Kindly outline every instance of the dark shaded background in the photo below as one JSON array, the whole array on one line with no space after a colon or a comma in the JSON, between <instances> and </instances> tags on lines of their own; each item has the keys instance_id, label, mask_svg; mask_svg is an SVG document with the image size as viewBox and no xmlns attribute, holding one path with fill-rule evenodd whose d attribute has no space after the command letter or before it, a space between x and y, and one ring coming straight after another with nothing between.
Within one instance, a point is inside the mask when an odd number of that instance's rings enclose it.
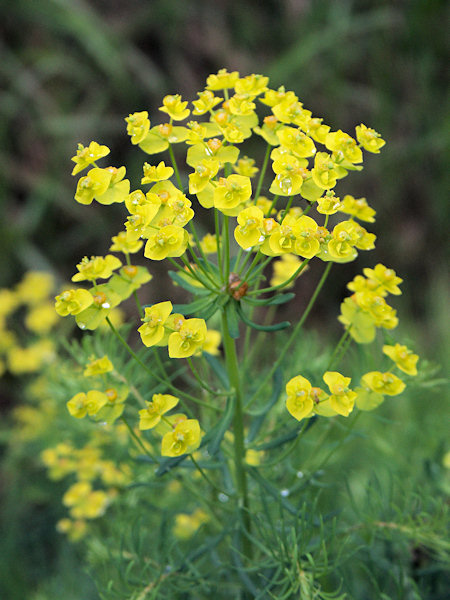
<instances>
[{"instance_id":1,"label":"dark shaded background","mask_svg":"<svg viewBox=\"0 0 450 600\"><path fill-rule=\"evenodd\" d=\"M331 279L331 291L319 307L325 314L329 305L336 316L335 304L345 292L345 283L365 265L381 261L395 269L405 279L403 305L420 330L421 340L432 354L443 344L440 335L446 304L444 266L448 211L445 193L448 187L448 112L446 108L446 18L449 12L447 3L438 0L388 1L310 0L244 1L112 0L18 0L13 3L1 0L1 113L0 286L13 285L27 268L50 268L61 281L68 279L83 254L105 253L109 237L117 232L123 220L118 207L78 206L73 199L75 182L70 175L76 144L94 139L111 147L112 164L126 164L131 178L139 173L145 156L129 144L123 118L131 112L147 109L157 122L162 95L179 92L191 100L203 86L207 75L223 67L239 70L243 75L253 72L269 74L272 86L283 84L297 93L306 106L334 127L351 132L361 121L379 131L388 142L380 156L367 155L364 171L349 178L338 190L366 197L379 213L374 229L379 236L376 254L363 256L363 261L337 269Z\"/></svg>"}]
</instances>

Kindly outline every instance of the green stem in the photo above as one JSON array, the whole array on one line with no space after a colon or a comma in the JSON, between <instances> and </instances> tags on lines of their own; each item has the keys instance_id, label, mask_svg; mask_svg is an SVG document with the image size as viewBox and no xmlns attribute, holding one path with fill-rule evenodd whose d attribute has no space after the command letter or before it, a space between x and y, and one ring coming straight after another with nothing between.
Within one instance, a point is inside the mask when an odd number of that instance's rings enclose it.
<instances>
[{"instance_id":1,"label":"green stem","mask_svg":"<svg viewBox=\"0 0 450 600\"><path fill-rule=\"evenodd\" d=\"M297 278L307 265L311 259L305 259L300 265L294 273L284 282L275 286L271 286L266 288L249 291L247 295L265 293L277 290L286 287L290 283Z\"/></svg>"},{"instance_id":2,"label":"green stem","mask_svg":"<svg viewBox=\"0 0 450 600\"><path fill-rule=\"evenodd\" d=\"M238 359L236 349L235 340L230 336L228 323L226 313L222 312L222 330L226 364L230 383L235 392L236 404L233 420L234 436L234 458L239 512L240 510L243 525L246 532L250 533L251 529L251 525L247 479L247 474L245 468L245 454L244 431L242 398ZM248 537L244 532L241 536L243 556L249 559L252 557L252 546Z\"/></svg>"},{"instance_id":3,"label":"green stem","mask_svg":"<svg viewBox=\"0 0 450 600\"><path fill-rule=\"evenodd\" d=\"M259 386L244 408L248 408L260 395L262 390L281 363L289 350L291 345L297 338L301 328L313 307L318 295L320 292L324 284L333 263L329 262L311 298L305 311L293 330L278 358L269 370Z\"/></svg>"},{"instance_id":4,"label":"green stem","mask_svg":"<svg viewBox=\"0 0 450 600\"><path fill-rule=\"evenodd\" d=\"M175 174L179 187L180 190L183 191L183 187L182 182L178 168L172 146L169 142L169 153L174 170Z\"/></svg>"},{"instance_id":5,"label":"green stem","mask_svg":"<svg viewBox=\"0 0 450 600\"><path fill-rule=\"evenodd\" d=\"M217 257L219 272L222 273L222 252L220 230L220 215L218 210L214 208L215 233L216 237L217 249Z\"/></svg>"},{"instance_id":6,"label":"green stem","mask_svg":"<svg viewBox=\"0 0 450 600\"><path fill-rule=\"evenodd\" d=\"M268 143L266 150L258 182L254 197L255 202L259 197L263 182L270 154L271 149L271 145L269 144Z\"/></svg>"},{"instance_id":7,"label":"green stem","mask_svg":"<svg viewBox=\"0 0 450 600\"><path fill-rule=\"evenodd\" d=\"M138 436L136 434L126 419L122 415L121 419L122 421L126 426L129 431L130 434L135 442L146 455L153 459L155 459L155 458L149 451L145 446Z\"/></svg>"},{"instance_id":8,"label":"green stem","mask_svg":"<svg viewBox=\"0 0 450 600\"><path fill-rule=\"evenodd\" d=\"M340 339L333 352L331 356L325 371L328 371L333 364L336 357L340 349L343 345L349 335L349 329L347 329L343 334Z\"/></svg>"},{"instance_id":9,"label":"green stem","mask_svg":"<svg viewBox=\"0 0 450 600\"><path fill-rule=\"evenodd\" d=\"M148 368L145 364L136 354L116 329L113 325L108 317L105 318L112 331L134 359L143 369L159 382L163 383L172 391L177 394L177 396L183 397L196 403L211 409L220 411L222 410L205 402L205 403L179 389L168 380L161 377L153 370ZM191 412L180 397L180 402L188 414L192 416Z\"/></svg>"},{"instance_id":10,"label":"green stem","mask_svg":"<svg viewBox=\"0 0 450 600\"><path fill-rule=\"evenodd\" d=\"M197 370L194 366L191 358L188 356L187 360L193 375L201 387L206 391L213 395L218 396L224 396L231 395L229 391L214 390L207 384L203 381L200 375Z\"/></svg>"},{"instance_id":11,"label":"green stem","mask_svg":"<svg viewBox=\"0 0 450 600\"><path fill-rule=\"evenodd\" d=\"M224 251L224 284L227 285L229 280L230 270L230 251L229 228L229 216L224 216L223 227Z\"/></svg>"}]
</instances>

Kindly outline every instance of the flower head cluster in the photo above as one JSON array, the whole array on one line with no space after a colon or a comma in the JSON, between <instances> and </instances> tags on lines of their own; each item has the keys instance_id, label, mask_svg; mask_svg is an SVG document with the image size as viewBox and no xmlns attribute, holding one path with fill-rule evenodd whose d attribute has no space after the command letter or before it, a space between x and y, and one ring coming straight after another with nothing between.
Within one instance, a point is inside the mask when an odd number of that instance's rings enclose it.
<instances>
[{"instance_id":1,"label":"flower head cluster","mask_svg":"<svg viewBox=\"0 0 450 600\"><path fill-rule=\"evenodd\" d=\"M398 286L402 281L393 270L378 263L374 269L367 268L363 270L365 276L357 275L347 286L354 294L345 299L341 306L341 314L339 319L344 325L353 339L359 343L369 343L374 340L377 328L394 329L398 323L396 312L386 301L385 297L389 294L399 295L401 292Z\"/></svg>"}]
</instances>

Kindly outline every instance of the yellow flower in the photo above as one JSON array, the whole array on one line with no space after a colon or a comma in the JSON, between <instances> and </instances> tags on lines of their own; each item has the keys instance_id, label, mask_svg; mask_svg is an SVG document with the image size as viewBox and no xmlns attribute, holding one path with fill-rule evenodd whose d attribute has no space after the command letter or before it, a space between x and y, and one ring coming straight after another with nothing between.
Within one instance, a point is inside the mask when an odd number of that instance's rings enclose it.
<instances>
[{"instance_id":1,"label":"yellow flower","mask_svg":"<svg viewBox=\"0 0 450 600\"><path fill-rule=\"evenodd\" d=\"M146 430L155 427L161 420L162 415L169 411L177 405L179 401L177 397L167 394L154 394L151 402L146 402L147 406L148 407L139 411L140 418L139 427L140 430Z\"/></svg>"},{"instance_id":2,"label":"yellow flower","mask_svg":"<svg viewBox=\"0 0 450 600\"><path fill-rule=\"evenodd\" d=\"M138 330L141 336L143 344L148 347L158 344L164 336L165 332L164 325L173 309L171 301L166 301L145 308L145 312L144 323Z\"/></svg>"},{"instance_id":3,"label":"yellow flower","mask_svg":"<svg viewBox=\"0 0 450 600\"><path fill-rule=\"evenodd\" d=\"M375 210L368 206L367 202L365 198L356 199L350 195L345 195L342 201L343 205L340 211L349 214L357 219L371 223L375 221L374 217L376 213Z\"/></svg>"},{"instance_id":4,"label":"yellow flower","mask_svg":"<svg viewBox=\"0 0 450 600\"><path fill-rule=\"evenodd\" d=\"M75 175L97 160L109 154L110 150L107 146L101 145L94 141L92 141L87 148L80 144L78 144L77 154L70 159L76 163L71 175Z\"/></svg>"},{"instance_id":5,"label":"yellow flower","mask_svg":"<svg viewBox=\"0 0 450 600\"><path fill-rule=\"evenodd\" d=\"M330 127L322 123L323 119L319 118L311 118L308 122L307 130L307 134L310 136L316 141L322 144L325 144L326 137L329 131L330 131Z\"/></svg>"},{"instance_id":6,"label":"yellow flower","mask_svg":"<svg viewBox=\"0 0 450 600\"><path fill-rule=\"evenodd\" d=\"M86 415L93 416L97 414L103 406L107 404L108 398L105 393L95 390L91 390L86 393L81 392L72 397L67 403L68 412L75 418L84 418Z\"/></svg>"},{"instance_id":7,"label":"yellow flower","mask_svg":"<svg viewBox=\"0 0 450 600\"><path fill-rule=\"evenodd\" d=\"M361 383L367 388L380 394L392 395L393 396L402 393L406 386L404 382L399 377L389 372L383 373L376 371L365 373L361 379Z\"/></svg>"},{"instance_id":8,"label":"yellow flower","mask_svg":"<svg viewBox=\"0 0 450 600\"><path fill-rule=\"evenodd\" d=\"M66 534L71 542L77 542L85 536L87 532L87 526L86 521L81 519L73 520L66 518L59 520L56 525L56 528L58 532Z\"/></svg>"},{"instance_id":9,"label":"yellow flower","mask_svg":"<svg viewBox=\"0 0 450 600\"><path fill-rule=\"evenodd\" d=\"M328 242L327 247L328 252L331 259L340 262L348 262L356 258L357 252L354 247L359 239L355 226L355 222L351 221L343 221L334 227L332 234L332 239Z\"/></svg>"},{"instance_id":10,"label":"yellow flower","mask_svg":"<svg viewBox=\"0 0 450 600\"><path fill-rule=\"evenodd\" d=\"M112 237L112 244L109 249L111 251L118 252L122 252L126 254L130 254L138 252L143 245L143 242L139 240L133 240L129 239L126 231L120 231L117 235Z\"/></svg>"},{"instance_id":11,"label":"yellow flower","mask_svg":"<svg viewBox=\"0 0 450 600\"><path fill-rule=\"evenodd\" d=\"M417 369L416 365L419 357L410 350L404 345L397 344L395 346L387 345L383 345L383 353L393 360L399 369L408 374L413 376L417 375Z\"/></svg>"},{"instance_id":12,"label":"yellow flower","mask_svg":"<svg viewBox=\"0 0 450 600\"><path fill-rule=\"evenodd\" d=\"M312 139L306 135L299 129L286 126L284 126L277 130L276 134L278 137L282 146L288 149L299 158L306 158L312 156L316 153L315 145Z\"/></svg>"},{"instance_id":13,"label":"yellow flower","mask_svg":"<svg viewBox=\"0 0 450 600\"><path fill-rule=\"evenodd\" d=\"M348 416L353 409L356 396L355 392L348 388L352 378L346 377L337 372L327 372L323 375L323 379L329 388L331 393L331 395L329 399L331 408L341 415Z\"/></svg>"},{"instance_id":14,"label":"yellow flower","mask_svg":"<svg viewBox=\"0 0 450 600\"><path fill-rule=\"evenodd\" d=\"M49 302L45 302L37 305L28 312L25 318L25 323L29 330L39 334L46 334L53 326L57 322L58 318L53 304Z\"/></svg>"},{"instance_id":15,"label":"yellow flower","mask_svg":"<svg viewBox=\"0 0 450 600\"><path fill-rule=\"evenodd\" d=\"M200 241L200 246L202 250L205 254L213 254L217 253L217 239L215 235L208 232Z\"/></svg>"},{"instance_id":16,"label":"yellow flower","mask_svg":"<svg viewBox=\"0 0 450 600\"><path fill-rule=\"evenodd\" d=\"M375 269L365 268L363 270L364 275L371 281L378 283L379 287L376 292L380 294L379 289L380 289L394 295L401 295L401 291L398 286L403 280L396 276L395 270L390 269L379 263L373 268Z\"/></svg>"},{"instance_id":17,"label":"yellow flower","mask_svg":"<svg viewBox=\"0 0 450 600\"><path fill-rule=\"evenodd\" d=\"M195 167L195 171L189 175L189 193L196 194L204 190L208 183L217 173L219 169L219 162L215 159L202 159Z\"/></svg>"},{"instance_id":18,"label":"yellow flower","mask_svg":"<svg viewBox=\"0 0 450 600\"><path fill-rule=\"evenodd\" d=\"M55 310L60 316L77 315L93 303L93 295L87 290L83 289L71 290L67 290L56 297Z\"/></svg>"},{"instance_id":19,"label":"yellow flower","mask_svg":"<svg viewBox=\"0 0 450 600\"><path fill-rule=\"evenodd\" d=\"M338 197L335 197L334 192L330 190L328 190L325 195L317 200L317 211L322 214L329 215L335 214L342 209L343 205Z\"/></svg>"},{"instance_id":20,"label":"yellow flower","mask_svg":"<svg viewBox=\"0 0 450 600\"><path fill-rule=\"evenodd\" d=\"M85 518L90 519L96 518L104 514L109 502L107 494L102 490L93 491L90 483L86 481L80 481L71 486L63 496L63 504L69 507L71 516L77 519Z\"/></svg>"},{"instance_id":21,"label":"yellow flower","mask_svg":"<svg viewBox=\"0 0 450 600\"><path fill-rule=\"evenodd\" d=\"M256 96L262 93L267 91L267 85L269 82L269 77L258 74L252 74L242 78L241 78L236 81L234 86L237 94L244 95Z\"/></svg>"},{"instance_id":22,"label":"yellow flower","mask_svg":"<svg viewBox=\"0 0 450 600\"><path fill-rule=\"evenodd\" d=\"M81 178L78 182L77 189L75 195L75 200L79 203L86 205L91 204L95 197L100 196L106 192L109 186L113 174L110 170L98 168L97 167L90 170L87 175Z\"/></svg>"},{"instance_id":23,"label":"yellow flower","mask_svg":"<svg viewBox=\"0 0 450 600\"><path fill-rule=\"evenodd\" d=\"M220 355L220 351L219 349L221 342L221 334L219 331L212 329L208 329L205 336L205 340L202 349L202 351L206 352L214 356Z\"/></svg>"},{"instance_id":24,"label":"yellow flower","mask_svg":"<svg viewBox=\"0 0 450 600\"><path fill-rule=\"evenodd\" d=\"M379 153L380 149L385 145L385 142L376 131L362 124L356 127L356 135L358 141L364 149L373 153Z\"/></svg>"},{"instance_id":25,"label":"yellow flower","mask_svg":"<svg viewBox=\"0 0 450 600\"><path fill-rule=\"evenodd\" d=\"M255 165L255 160L246 156L245 156L237 161L237 165L233 166L233 170L238 174L243 176L252 178L258 173L259 169Z\"/></svg>"},{"instance_id":26,"label":"yellow flower","mask_svg":"<svg viewBox=\"0 0 450 600\"><path fill-rule=\"evenodd\" d=\"M316 234L318 227L317 223L311 218L305 215L302 215L295 221L294 230L296 238L294 246L295 250L295 254L299 255L305 258L309 259L316 255L320 250L320 244Z\"/></svg>"},{"instance_id":27,"label":"yellow flower","mask_svg":"<svg viewBox=\"0 0 450 600\"><path fill-rule=\"evenodd\" d=\"M168 95L163 98L163 106L158 109L166 113L170 116L171 120L172 119L176 121L183 120L190 114L190 110L186 108L188 103L187 101L182 102L180 94L174 95Z\"/></svg>"},{"instance_id":28,"label":"yellow flower","mask_svg":"<svg viewBox=\"0 0 450 600\"><path fill-rule=\"evenodd\" d=\"M359 163L363 161L362 153L355 140L350 136L340 130L336 132L328 133L325 140L326 147L336 153L338 154L338 158L343 158L351 163Z\"/></svg>"},{"instance_id":29,"label":"yellow flower","mask_svg":"<svg viewBox=\"0 0 450 600\"><path fill-rule=\"evenodd\" d=\"M131 137L131 141L133 145L136 145L143 141L149 131L150 127L150 121L148 118L148 111L143 111L141 112L136 112L129 115L125 120L127 123L127 132Z\"/></svg>"},{"instance_id":30,"label":"yellow flower","mask_svg":"<svg viewBox=\"0 0 450 600\"><path fill-rule=\"evenodd\" d=\"M166 164L162 161L156 166L152 166L147 163L148 162L144 163L143 168L144 177L141 180L141 184L146 184L159 181L167 180L173 175L174 171L172 167L164 165Z\"/></svg>"},{"instance_id":31,"label":"yellow flower","mask_svg":"<svg viewBox=\"0 0 450 600\"><path fill-rule=\"evenodd\" d=\"M182 324L179 330L170 334L168 342L169 358L185 358L191 356L201 349L206 339L206 334L207 330L205 320L197 318L193 318L191 319L186 319Z\"/></svg>"},{"instance_id":32,"label":"yellow flower","mask_svg":"<svg viewBox=\"0 0 450 600\"><path fill-rule=\"evenodd\" d=\"M286 407L288 411L293 417L299 421L306 417L308 417L312 414L314 405L313 399L311 395L311 391L312 387L310 382L305 378L299 375L291 379L286 385L287 400L286 401Z\"/></svg>"},{"instance_id":33,"label":"yellow flower","mask_svg":"<svg viewBox=\"0 0 450 600\"><path fill-rule=\"evenodd\" d=\"M239 78L239 74L237 71L229 72L225 69L221 69L217 74L212 74L208 76L207 81L207 89L212 91L216 91L224 89L228 89L234 87L236 83Z\"/></svg>"},{"instance_id":34,"label":"yellow flower","mask_svg":"<svg viewBox=\"0 0 450 600\"><path fill-rule=\"evenodd\" d=\"M333 162L332 158L328 153L322 152L318 152L315 156L314 167L311 172L314 183L320 188L325 189L331 189L336 185L338 174L335 163Z\"/></svg>"},{"instance_id":35,"label":"yellow flower","mask_svg":"<svg viewBox=\"0 0 450 600\"><path fill-rule=\"evenodd\" d=\"M237 242L243 249L247 249L258 244L261 241L263 241L262 234L264 215L263 211L255 206L252 206L241 211L237 217L238 225L234 231L234 236Z\"/></svg>"},{"instance_id":36,"label":"yellow flower","mask_svg":"<svg viewBox=\"0 0 450 600\"><path fill-rule=\"evenodd\" d=\"M76 282L85 280L94 281L97 279L105 279L110 277L113 271L122 265L121 261L116 257L112 255L106 255L105 257L97 256L93 256L89 259L85 256L77 266L78 272L72 277L72 281Z\"/></svg>"},{"instance_id":37,"label":"yellow flower","mask_svg":"<svg viewBox=\"0 0 450 600\"><path fill-rule=\"evenodd\" d=\"M179 257L185 252L188 242L188 232L181 227L176 225L168 225L163 227L155 234L149 237L144 250L144 256L152 260L162 260L167 257Z\"/></svg>"},{"instance_id":38,"label":"yellow flower","mask_svg":"<svg viewBox=\"0 0 450 600\"><path fill-rule=\"evenodd\" d=\"M273 274L270 282L270 286L276 286L281 285L291 277L298 269L301 263L300 259L296 255L287 253L281 255L280 259L273 262ZM294 286L296 280L292 280L286 287L286 290Z\"/></svg>"},{"instance_id":39,"label":"yellow flower","mask_svg":"<svg viewBox=\"0 0 450 600\"><path fill-rule=\"evenodd\" d=\"M161 451L162 456L175 457L192 452L199 447L201 439L201 432L199 422L195 419L188 419L183 415L176 421L173 430L163 435Z\"/></svg>"},{"instance_id":40,"label":"yellow flower","mask_svg":"<svg viewBox=\"0 0 450 600\"><path fill-rule=\"evenodd\" d=\"M82 375L86 377L100 375L109 372L113 370L113 366L110 360L106 354L104 356L96 359L92 359L87 365Z\"/></svg>"},{"instance_id":41,"label":"yellow flower","mask_svg":"<svg viewBox=\"0 0 450 600\"><path fill-rule=\"evenodd\" d=\"M48 298L54 286L54 279L50 272L38 271L28 271L25 275L20 283L16 287L16 295L14 309L18 304L18 300L26 304L34 304ZM5 301L5 297L0 294L0 303ZM2 311L1 306L0 308L0 314Z\"/></svg>"},{"instance_id":42,"label":"yellow flower","mask_svg":"<svg viewBox=\"0 0 450 600\"><path fill-rule=\"evenodd\" d=\"M126 168L123 166L119 168L112 167L108 167L104 170L112 175L111 176L108 187L105 192L95 194L96 201L104 205L109 205L115 203L122 203L129 194L130 187L130 183L128 179L123 179L126 173Z\"/></svg>"},{"instance_id":43,"label":"yellow flower","mask_svg":"<svg viewBox=\"0 0 450 600\"><path fill-rule=\"evenodd\" d=\"M199 99L191 103L194 105L193 115L202 115L210 111L219 103L224 99L215 96L210 90L205 90L197 93Z\"/></svg>"},{"instance_id":44,"label":"yellow flower","mask_svg":"<svg viewBox=\"0 0 450 600\"><path fill-rule=\"evenodd\" d=\"M175 524L173 528L173 534L178 538L184 540L191 538L201 525L205 523L209 520L209 516L201 509L196 509L191 515L182 513L177 514L175 517Z\"/></svg>"},{"instance_id":45,"label":"yellow flower","mask_svg":"<svg viewBox=\"0 0 450 600\"><path fill-rule=\"evenodd\" d=\"M251 197L252 191L250 178L239 175L231 175L226 178L221 177L216 188L214 190L214 206L220 210L226 210L233 209L245 202Z\"/></svg>"}]
</instances>

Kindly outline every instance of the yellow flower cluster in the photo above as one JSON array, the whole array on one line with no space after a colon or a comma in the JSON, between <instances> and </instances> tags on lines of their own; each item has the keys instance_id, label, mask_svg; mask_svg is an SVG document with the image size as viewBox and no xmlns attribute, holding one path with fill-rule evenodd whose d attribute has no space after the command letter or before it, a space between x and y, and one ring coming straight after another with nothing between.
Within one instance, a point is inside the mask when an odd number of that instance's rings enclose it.
<instances>
[{"instance_id":1,"label":"yellow flower cluster","mask_svg":"<svg viewBox=\"0 0 450 600\"><path fill-rule=\"evenodd\" d=\"M115 464L112 460L103 458L104 450L91 443L79 449L68 443L61 443L54 447L45 449L41 454L41 458L49 473L51 479L60 480L70 475L75 476L76 480L67 490L63 498L63 503L69 510L69 518L61 519L57 525L59 531L67 534L72 541L76 541L82 538L87 531L87 521L97 518L103 515L109 505L117 495L119 489L130 483L131 473L126 463ZM94 485L104 487L101 489L94 489Z\"/></svg>"},{"instance_id":2,"label":"yellow flower cluster","mask_svg":"<svg viewBox=\"0 0 450 600\"><path fill-rule=\"evenodd\" d=\"M367 268L363 270L365 277L359 274L346 286L354 293L341 304L341 313L339 319L344 325L353 339L359 343L369 343L374 340L377 328L394 329L398 323L396 312L384 299L389 294L397 295L402 294L398 286L403 280L396 275L394 270L388 268L381 264L377 264L374 269Z\"/></svg>"},{"instance_id":3,"label":"yellow flower cluster","mask_svg":"<svg viewBox=\"0 0 450 600\"><path fill-rule=\"evenodd\" d=\"M192 452L199 447L201 439L201 432L199 422L195 419L189 419L183 414L177 414L165 417L165 414L177 405L179 401L177 397L167 394L154 394L151 401L146 403L147 407L139 411L140 418L139 429L146 430L155 428L162 436L162 443L161 452L162 456L175 457Z\"/></svg>"},{"instance_id":4,"label":"yellow flower cluster","mask_svg":"<svg viewBox=\"0 0 450 600\"><path fill-rule=\"evenodd\" d=\"M58 320L50 298L55 284L51 273L36 271L28 271L14 289L0 288L0 377L7 368L12 374L19 375L37 372L45 365L51 363L55 356L54 342L48 337ZM18 317L25 326L29 336L26 346L21 345L25 342L18 338L17 334L22 328L13 326L13 322L16 317L16 313L25 307L25 314Z\"/></svg>"},{"instance_id":5,"label":"yellow flower cluster","mask_svg":"<svg viewBox=\"0 0 450 600\"><path fill-rule=\"evenodd\" d=\"M172 314L172 304L169 300L145 308L144 324L138 330L141 336L143 344L148 347L156 345L160 346L164 346L168 345L169 358L186 358L195 354L201 350L207 341L207 330L205 320L197 318L186 319L183 315L176 313Z\"/></svg>"}]
</instances>

